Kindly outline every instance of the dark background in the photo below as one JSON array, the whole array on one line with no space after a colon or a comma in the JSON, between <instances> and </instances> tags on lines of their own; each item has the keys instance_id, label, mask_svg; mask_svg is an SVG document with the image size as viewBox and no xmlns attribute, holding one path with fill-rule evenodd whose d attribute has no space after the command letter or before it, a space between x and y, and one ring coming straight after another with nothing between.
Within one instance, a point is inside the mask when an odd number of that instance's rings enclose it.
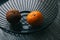
<instances>
[{"instance_id":1,"label":"dark background","mask_svg":"<svg viewBox=\"0 0 60 40\"><path fill-rule=\"evenodd\" d=\"M15 36L17 35L13 35L3 32L0 28L0 40L60 40L60 0L56 0L58 1L58 8L59 12L56 14L58 14L57 17L51 25L45 30L41 32L39 32L32 34L21 35ZM6 2L8 0L0 0L0 5ZM7 34L7 35L6 36L6 34Z\"/></svg>"}]
</instances>

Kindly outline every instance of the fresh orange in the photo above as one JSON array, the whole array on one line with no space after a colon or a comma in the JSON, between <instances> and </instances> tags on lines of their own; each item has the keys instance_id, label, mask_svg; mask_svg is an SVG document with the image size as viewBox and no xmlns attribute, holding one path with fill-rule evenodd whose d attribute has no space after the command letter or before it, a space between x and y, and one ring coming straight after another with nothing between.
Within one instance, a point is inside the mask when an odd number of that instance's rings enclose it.
<instances>
[{"instance_id":1,"label":"fresh orange","mask_svg":"<svg viewBox=\"0 0 60 40\"><path fill-rule=\"evenodd\" d=\"M26 18L27 21L30 25L35 26L40 26L43 22L43 18L44 20L42 13L39 11L33 11L29 13L28 14Z\"/></svg>"}]
</instances>

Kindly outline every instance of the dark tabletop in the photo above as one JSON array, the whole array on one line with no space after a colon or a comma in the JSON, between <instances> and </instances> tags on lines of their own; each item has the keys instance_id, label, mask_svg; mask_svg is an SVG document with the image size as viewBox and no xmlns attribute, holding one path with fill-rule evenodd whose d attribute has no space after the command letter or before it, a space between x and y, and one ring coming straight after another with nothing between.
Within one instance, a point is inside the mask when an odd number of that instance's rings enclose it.
<instances>
[{"instance_id":1,"label":"dark tabletop","mask_svg":"<svg viewBox=\"0 0 60 40\"><path fill-rule=\"evenodd\" d=\"M0 28L0 40L60 40L60 0L58 2L59 10L58 8L59 11L57 17L54 21L46 30L39 32L37 32L32 34L28 34L22 35L24 34L18 35L12 35L5 32L3 32ZM0 5L4 3L5 1L6 3L6 0L2 1L3 0L0 0Z\"/></svg>"}]
</instances>

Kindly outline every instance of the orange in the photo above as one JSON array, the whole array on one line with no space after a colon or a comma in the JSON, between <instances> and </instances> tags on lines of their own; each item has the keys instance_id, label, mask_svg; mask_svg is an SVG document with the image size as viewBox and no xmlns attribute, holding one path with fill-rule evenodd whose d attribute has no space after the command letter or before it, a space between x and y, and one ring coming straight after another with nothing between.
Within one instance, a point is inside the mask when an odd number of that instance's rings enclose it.
<instances>
[{"instance_id":1,"label":"orange","mask_svg":"<svg viewBox=\"0 0 60 40\"><path fill-rule=\"evenodd\" d=\"M16 23L20 21L21 17L21 15L19 11L14 9L10 9L12 10L8 10L6 14L6 18L8 22L12 23Z\"/></svg>"},{"instance_id":2,"label":"orange","mask_svg":"<svg viewBox=\"0 0 60 40\"><path fill-rule=\"evenodd\" d=\"M39 11L34 11L30 12L27 16L26 19L29 24L33 26L40 26L43 22L43 18L44 20L42 13Z\"/></svg>"}]
</instances>

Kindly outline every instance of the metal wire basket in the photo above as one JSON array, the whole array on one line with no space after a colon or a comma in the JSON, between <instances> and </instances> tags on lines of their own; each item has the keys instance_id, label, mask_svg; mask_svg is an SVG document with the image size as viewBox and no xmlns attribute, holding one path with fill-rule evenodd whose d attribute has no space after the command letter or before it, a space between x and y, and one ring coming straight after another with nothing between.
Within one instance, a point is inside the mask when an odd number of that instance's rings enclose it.
<instances>
[{"instance_id":1,"label":"metal wire basket","mask_svg":"<svg viewBox=\"0 0 60 40\"><path fill-rule=\"evenodd\" d=\"M6 19L6 13L8 10L14 8L12 9L16 9L20 11L29 11L38 10L42 12L44 19L44 21L42 25L40 25L42 26L34 29L31 29L29 23L28 25L25 19L27 18L25 18L28 13L27 12L23 13L21 13L22 17L21 21L22 25L22 27L21 31L17 32L20 33L28 33L42 30L45 28L46 28L53 22L57 15L58 10L57 1L55 0L10 0L8 1L2 5L0 7L0 28L9 33L10 32L18 33L10 29L10 24Z\"/></svg>"}]
</instances>

